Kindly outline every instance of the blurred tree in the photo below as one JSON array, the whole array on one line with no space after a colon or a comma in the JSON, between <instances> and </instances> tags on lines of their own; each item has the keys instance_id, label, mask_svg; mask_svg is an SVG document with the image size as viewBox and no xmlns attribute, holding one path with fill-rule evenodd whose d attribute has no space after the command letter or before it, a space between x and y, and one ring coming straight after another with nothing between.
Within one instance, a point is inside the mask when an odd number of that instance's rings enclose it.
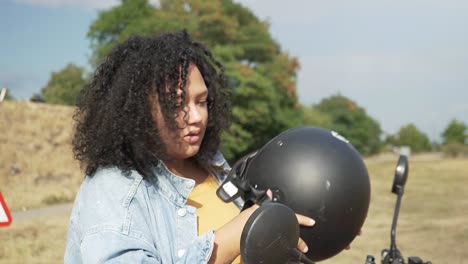
<instances>
[{"instance_id":1,"label":"blurred tree","mask_svg":"<svg viewBox=\"0 0 468 264\"><path fill-rule=\"evenodd\" d=\"M43 97L39 94L33 94L33 95L30 99L31 102L42 103L46 103L46 101L44 97Z\"/></svg>"},{"instance_id":2,"label":"blurred tree","mask_svg":"<svg viewBox=\"0 0 468 264\"><path fill-rule=\"evenodd\" d=\"M454 120L451 121L442 134L443 140L443 144L459 143L460 144L467 144L466 140L467 140L468 136L467 131L467 126L462 122L458 121L454 119Z\"/></svg>"},{"instance_id":3,"label":"blurred tree","mask_svg":"<svg viewBox=\"0 0 468 264\"><path fill-rule=\"evenodd\" d=\"M332 128L332 120L331 116L326 113L320 111L316 108L317 107L312 105L310 106L302 106L303 117L304 121L304 125L311 126L315 126L330 129Z\"/></svg>"},{"instance_id":4,"label":"blurred tree","mask_svg":"<svg viewBox=\"0 0 468 264\"><path fill-rule=\"evenodd\" d=\"M91 48L93 52L90 61L92 65L96 67L105 57L110 51L113 46L127 38L131 35L136 33L145 34L150 34L155 32L146 21L147 20L155 15L155 9L149 4L147 0L122 0L120 5L106 11L102 11L98 14L98 18L92 23L88 32L88 37L91 41Z\"/></svg>"},{"instance_id":5,"label":"blurred tree","mask_svg":"<svg viewBox=\"0 0 468 264\"><path fill-rule=\"evenodd\" d=\"M93 22L88 33L91 43L92 53L91 62L95 67L103 59L113 46L134 34L148 35L185 29L197 40L206 45L225 67L229 82L233 92L233 124L228 133L223 136L223 152L228 160L233 161L250 151L257 149L270 139L286 129L302 124L302 116L296 93L296 79L299 66L298 60L281 51L280 46L270 35L268 23L260 20L247 8L230 0L160 0L158 6L152 6L145 0L123 0L119 6L100 12L97 19Z\"/></svg>"},{"instance_id":6,"label":"blurred tree","mask_svg":"<svg viewBox=\"0 0 468 264\"><path fill-rule=\"evenodd\" d=\"M3 100L8 101L15 100L15 99L11 94L9 89L7 89L4 97ZM1 92L1 87L0 90Z\"/></svg>"},{"instance_id":7,"label":"blurred tree","mask_svg":"<svg viewBox=\"0 0 468 264\"><path fill-rule=\"evenodd\" d=\"M65 68L57 72L52 73L47 85L41 90L41 96L46 102L54 104L75 105L76 98L78 94L85 85L86 81L84 75L85 71L84 68L77 66L73 64L68 64Z\"/></svg>"},{"instance_id":8,"label":"blurred tree","mask_svg":"<svg viewBox=\"0 0 468 264\"><path fill-rule=\"evenodd\" d=\"M334 130L349 140L356 149L363 155L370 155L379 152L381 145L380 139L381 131L379 123L367 115L366 111L351 100L341 95L335 95L324 99L315 107L319 111L325 113L331 118L331 125L329 129Z\"/></svg>"},{"instance_id":9,"label":"blurred tree","mask_svg":"<svg viewBox=\"0 0 468 264\"><path fill-rule=\"evenodd\" d=\"M427 136L419 130L417 128L414 124L409 124L400 128L399 132L393 137L393 144L397 146L407 146L411 147L411 151L415 153L427 151L430 151L432 148L431 144Z\"/></svg>"}]
</instances>

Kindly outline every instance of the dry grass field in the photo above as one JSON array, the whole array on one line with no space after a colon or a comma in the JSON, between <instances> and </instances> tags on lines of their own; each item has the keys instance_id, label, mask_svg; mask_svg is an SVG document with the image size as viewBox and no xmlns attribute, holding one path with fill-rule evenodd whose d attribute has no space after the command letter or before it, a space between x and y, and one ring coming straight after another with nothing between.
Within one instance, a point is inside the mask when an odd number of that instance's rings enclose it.
<instances>
[{"instance_id":1,"label":"dry grass field","mask_svg":"<svg viewBox=\"0 0 468 264\"><path fill-rule=\"evenodd\" d=\"M440 157L424 158L412 157L410 161L410 171L402 201L398 222L396 240L397 245L404 257L419 256L425 261L430 260L434 263L455 263L459 264L468 263L468 159L445 159ZM371 159L365 160L371 177L372 194L369 213L363 228L363 235L356 238L349 251L344 251L337 256L321 263L334 263L338 264L353 263L363 263L367 254L374 255L380 261L380 253L382 249L390 247L390 231L396 200L396 195L390 192L393 181L393 176L397 158L391 161L375 161Z\"/></svg>"},{"instance_id":2,"label":"dry grass field","mask_svg":"<svg viewBox=\"0 0 468 264\"><path fill-rule=\"evenodd\" d=\"M37 104L26 102L3 102L0 106L0 189L12 211L16 211L72 201L77 190L82 176L70 150L70 139L72 127L71 118L73 110L68 107ZM468 262L468 159L448 159L435 155L410 157L410 172L401 207L397 230L397 244L405 258L414 255L436 263L464 264ZM365 159L371 177L372 195L369 213L363 229L363 235L355 239L350 250L344 251L337 256L321 263L364 263L365 256L372 253L380 264L380 251L390 245L390 230L396 198L390 191L397 158L395 155ZM68 222L68 217L66 213L17 221L7 228L0 228L0 263L62 263Z\"/></svg>"},{"instance_id":3,"label":"dry grass field","mask_svg":"<svg viewBox=\"0 0 468 264\"><path fill-rule=\"evenodd\" d=\"M71 139L73 110L71 107L24 102L14 102L4 101L0 106L0 189L8 203L11 210L19 210L56 203L72 201L79 185L81 175L78 164L73 159L70 143Z\"/></svg>"}]
</instances>

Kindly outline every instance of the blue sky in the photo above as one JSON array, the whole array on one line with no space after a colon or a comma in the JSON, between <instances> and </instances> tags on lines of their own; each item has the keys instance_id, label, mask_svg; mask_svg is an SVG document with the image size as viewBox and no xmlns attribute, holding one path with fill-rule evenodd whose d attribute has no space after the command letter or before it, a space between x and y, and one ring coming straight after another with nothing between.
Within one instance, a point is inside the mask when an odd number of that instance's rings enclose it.
<instances>
[{"instance_id":1,"label":"blue sky","mask_svg":"<svg viewBox=\"0 0 468 264\"><path fill-rule=\"evenodd\" d=\"M350 98L366 109L369 115L379 122L386 133L395 133L403 125L413 123L433 140L439 140L443 130L453 117L468 124L468 1L456 0L391 0L318 1L314 0L238 0L260 17L270 21L272 34L285 50L300 60L301 68L298 77L298 93L300 102L307 104L317 103L323 98L339 93ZM52 71L58 71L71 62L88 68L89 44L86 34L99 9L108 8L119 2L114 0L93 1L89 0L0 0L0 31L3 37L0 43L0 87L8 87L15 98L26 99L46 85Z\"/></svg>"}]
</instances>

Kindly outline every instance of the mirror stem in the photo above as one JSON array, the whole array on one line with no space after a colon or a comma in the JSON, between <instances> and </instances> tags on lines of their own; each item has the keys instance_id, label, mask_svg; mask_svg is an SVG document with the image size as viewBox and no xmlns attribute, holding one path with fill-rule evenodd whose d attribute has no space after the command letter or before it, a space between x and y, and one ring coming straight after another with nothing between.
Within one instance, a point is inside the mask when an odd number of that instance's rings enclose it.
<instances>
[{"instance_id":1,"label":"mirror stem","mask_svg":"<svg viewBox=\"0 0 468 264\"><path fill-rule=\"evenodd\" d=\"M397 254L396 239L396 229L399 212L401 203L401 201L403 194L403 189L402 187L398 195L397 194L397 199L392 225L391 234L391 238L390 253L389 251L390 256L394 259L398 256L395 255Z\"/></svg>"}]
</instances>

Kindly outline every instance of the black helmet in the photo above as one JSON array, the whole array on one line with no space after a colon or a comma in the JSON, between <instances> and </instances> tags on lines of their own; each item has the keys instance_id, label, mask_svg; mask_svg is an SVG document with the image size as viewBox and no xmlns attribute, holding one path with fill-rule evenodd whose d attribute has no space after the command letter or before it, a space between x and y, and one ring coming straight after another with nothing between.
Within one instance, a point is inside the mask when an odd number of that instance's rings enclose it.
<instances>
[{"instance_id":1,"label":"black helmet","mask_svg":"<svg viewBox=\"0 0 468 264\"><path fill-rule=\"evenodd\" d=\"M233 167L233 177L239 179L243 197L247 199L259 199L258 195L270 188L273 192L273 200L282 203L290 208L296 213L313 218L317 223L312 227L300 227L300 237L307 243L309 250L306 257L314 261L324 260L337 254L351 243L360 230L367 215L370 199L370 182L366 167L360 155L347 140L335 132L315 127L297 127L282 133L271 140L259 150L247 156Z\"/></svg>"}]
</instances>

